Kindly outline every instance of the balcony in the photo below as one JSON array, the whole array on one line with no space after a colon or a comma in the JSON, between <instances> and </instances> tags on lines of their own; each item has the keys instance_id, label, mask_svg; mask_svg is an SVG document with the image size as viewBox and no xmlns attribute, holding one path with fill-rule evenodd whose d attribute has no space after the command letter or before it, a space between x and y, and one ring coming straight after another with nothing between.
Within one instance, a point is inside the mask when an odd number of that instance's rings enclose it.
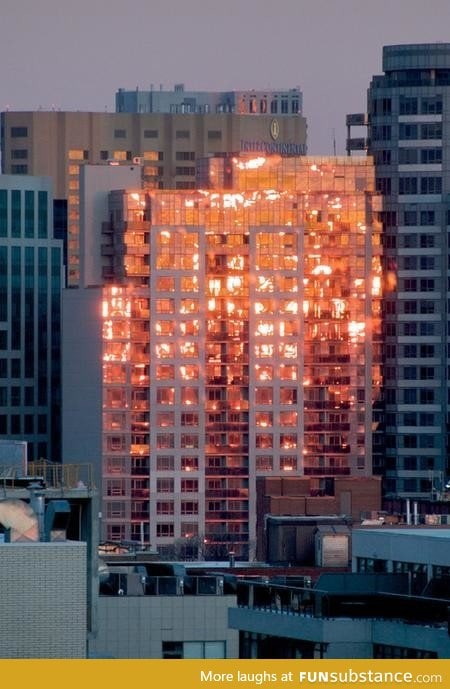
<instances>
[{"instance_id":1,"label":"balcony","mask_svg":"<svg viewBox=\"0 0 450 689\"><path fill-rule=\"evenodd\" d=\"M206 467L205 472L205 477L214 477L218 476L222 477L233 476L241 476L248 477L249 472L248 468L244 467Z\"/></svg>"},{"instance_id":2,"label":"balcony","mask_svg":"<svg viewBox=\"0 0 450 689\"><path fill-rule=\"evenodd\" d=\"M123 573L111 572L106 580L100 584L100 596L203 596L207 595L220 596L224 595L224 581L222 576L153 576L137 573Z\"/></svg>"}]
</instances>

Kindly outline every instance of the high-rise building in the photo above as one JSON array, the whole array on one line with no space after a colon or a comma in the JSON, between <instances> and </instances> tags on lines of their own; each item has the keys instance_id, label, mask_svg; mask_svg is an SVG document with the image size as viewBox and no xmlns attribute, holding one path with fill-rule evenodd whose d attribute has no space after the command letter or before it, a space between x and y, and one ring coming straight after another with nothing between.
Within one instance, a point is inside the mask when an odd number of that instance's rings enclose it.
<instances>
[{"instance_id":1,"label":"high-rise building","mask_svg":"<svg viewBox=\"0 0 450 689\"><path fill-rule=\"evenodd\" d=\"M376 205L373 168L368 159L330 158L271 158L212 159L203 169L203 191L113 191L103 227L103 242L94 259L102 266L103 287L67 291L88 299L91 307L71 312L72 331L83 333L88 314L97 344L65 341L66 358L71 361L71 352L86 364L79 368L79 387L94 379L89 359L98 367L99 351L103 360L102 386L103 424L98 430L102 453L104 537L110 540L132 540L150 543L164 554L178 538L194 544L209 558L223 557L231 550L242 559L254 548L256 521L256 477L274 475L309 475L320 492L329 476L371 476L372 407L380 386L380 315L381 280L379 227L373 216ZM82 432L71 441L72 461L85 454ZM71 395L64 399L65 413L71 415ZM226 177L231 188L216 187ZM85 227L85 232L99 232L99 227ZM78 428L84 429L83 419L78 415Z\"/></svg>"},{"instance_id":2,"label":"high-rise building","mask_svg":"<svg viewBox=\"0 0 450 689\"><path fill-rule=\"evenodd\" d=\"M116 112L155 113L166 113L183 114L234 113L254 115L261 114L268 114L278 116L296 115L302 113L302 94L299 87L275 91L269 90L252 90L219 92L201 91L186 91L184 84L176 84L173 90L168 91L164 90L162 84L158 90L151 87L149 91L143 91L138 88L130 91L120 88L116 93Z\"/></svg>"},{"instance_id":3,"label":"high-rise building","mask_svg":"<svg viewBox=\"0 0 450 689\"><path fill-rule=\"evenodd\" d=\"M60 460L60 404L60 322L62 271L62 242L53 238L53 214L51 181L46 178L2 174L0 178L0 436L14 440L27 440L29 460L45 459Z\"/></svg>"},{"instance_id":4,"label":"high-rise building","mask_svg":"<svg viewBox=\"0 0 450 689\"><path fill-rule=\"evenodd\" d=\"M383 74L373 77L368 93L368 114L348 117L348 125L369 123L368 151L374 158L376 169L376 186L383 198L384 310L384 396L385 402L384 433L379 436L381 443L376 449L374 471L384 475L384 490L387 497L435 498L442 490L448 474L448 408L450 397L448 378L448 319L449 271L450 175L447 164L450 151L450 43L386 46L383 51ZM360 139L348 143L348 150L364 147Z\"/></svg>"},{"instance_id":5,"label":"high-rise building","mask_svg":"<svg viewBox=\"0 0 450 689\"><path fill-rule=\"evenodd\" d=\"M263 113L241 112L174 111L161 107L158 112L142 113L125 112L111 113L76 112L3 112L1 118L2 144L2 172L10 174L48 175L53 179L59 227L67 227L67 284L75 287L80 281L79 210L80 166L87 164L135 164L141 167L144 184L148 188L194 189L195 185L196 159L212 155L222 155L244 151L274 152L283 155L300 155L306 153L306 121L300 112L301 94L296 90L297 105L294 109L294 94L288 91L289 114L284 112L284 98L281 91L279 114ZM68 219L60 216L64 210Z\"/></svg>"}]
</instances>

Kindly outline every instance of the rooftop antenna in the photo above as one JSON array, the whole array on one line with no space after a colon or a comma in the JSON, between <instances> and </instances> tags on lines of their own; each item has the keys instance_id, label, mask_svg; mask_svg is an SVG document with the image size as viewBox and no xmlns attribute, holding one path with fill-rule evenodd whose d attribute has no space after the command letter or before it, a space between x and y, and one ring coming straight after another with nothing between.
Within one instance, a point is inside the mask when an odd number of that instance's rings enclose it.
<instances>
[{"instance_id":1,"label":"rooftop antenna","mask_svg":"<svg viewBox=\"0 0 450 689\"><path fill-rule=\"evenodd\" d=\"M333 154L335 158L336 156L336 142L335 131L334 127L332 131L333 139Z\"/></svg>"}]
</instances>

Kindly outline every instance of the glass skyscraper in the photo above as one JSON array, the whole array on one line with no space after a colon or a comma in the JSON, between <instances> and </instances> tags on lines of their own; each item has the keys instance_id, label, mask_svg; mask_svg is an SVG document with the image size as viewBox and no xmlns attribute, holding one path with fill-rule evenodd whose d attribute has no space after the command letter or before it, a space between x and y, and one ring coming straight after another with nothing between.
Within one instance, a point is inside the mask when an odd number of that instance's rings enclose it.
<instances>
[{"instance_id":1,"label":"glass skyscraper","mask_svg":"<svg viewBox=\"0 0 450 689\"><path fill-rule=\"evenodd\" d=\"M376 170L376 188L382 195L384 298L383 314L385 414L380 419L383 432L377 438L381 443L375 447L374 472L384 475L384 492L387 497L434 499L442 492L448 475L448 408L450 396L448 380L448 310L450 267L449 241L450 205L450 176L448 170L450 147L449 125L450 101L450 44L388 45L383 51L383 74L373 77L368 93L368 151L374 158ZM360 124L367 118L351 116L348 124ZM350 142L349 149L359 147Z\"/></svg>"},{"instance_id":2,"label":"glass skyscraper","mask_svg":"<svg viewBox=\"0 0 450 689\"><path fill-rule=\"evenodd\" d=\"M1 175L0 180L0 438L28 441L28 460L47 459L61 461L60 394L60 337L62 262L62 242L53 238L53 205L50 179L37 177Z\"/></svg>"}]
</instances>

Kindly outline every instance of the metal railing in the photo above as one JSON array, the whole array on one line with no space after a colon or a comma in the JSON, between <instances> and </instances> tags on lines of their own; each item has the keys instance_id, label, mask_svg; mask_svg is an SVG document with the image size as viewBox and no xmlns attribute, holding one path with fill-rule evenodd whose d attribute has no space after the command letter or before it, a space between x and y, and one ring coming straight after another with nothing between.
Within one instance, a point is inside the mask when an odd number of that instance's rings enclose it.
<instances>
[{"instance_id":1,"label":"metal railing","mask_svg":"<svg viewBox=\"0 0 450 689\"><path fill-rule=\"evenodd\" d=\"M4 490L14 488L27 488L33 480L40 481L46 488L77 489L91 490L95 488L93 470L92 464L57 464L45 461L38 462L29 462L27 468L25 477L22 471L18 471L17 467L8 468L7 466L2 467L0 474L0 487Z\"/></svg>"}]
</instances>

